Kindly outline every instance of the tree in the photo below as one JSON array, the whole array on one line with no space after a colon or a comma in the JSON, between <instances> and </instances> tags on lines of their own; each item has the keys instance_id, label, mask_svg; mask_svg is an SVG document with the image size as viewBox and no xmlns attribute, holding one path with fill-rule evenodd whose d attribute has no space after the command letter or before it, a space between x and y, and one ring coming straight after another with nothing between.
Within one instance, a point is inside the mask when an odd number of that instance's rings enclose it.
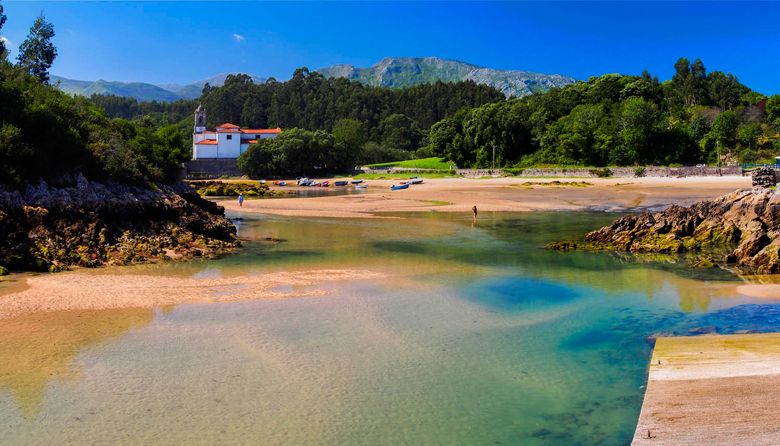
<instances>
[{"instance_id":1,"label":"tree","mask_svg":"<svg viewBox=\"0 0 780 446\"><path fill-rule=\"evenodd\" d=\"M6 57L5 54L7 50L5 46L5 41L0 33L0 62L4 61ZM2 4L0 4L0 32L6 22L7 17L4 13L4 8Z\"/></svg>"},{"instance_id":2,"label":"tree","mask_svg":"<svg viewBox=\"0 0 780 446\"><path fill-rule=\"evenodd\" d=\"M769 97L766 101L765 106L765 110L767 121L771 124L776 124L780 123L780 95L775 94Z\"/></svg>"},{"instance_id":3,"label":"tree","mask_svg":"<svg viewBox=\"0 0 780 446\"><path fill-rule=\"evenodd\" d=\"M22 43L19 48L18 62L27 72L36 77L43 83L48 83L49 77L49 70L53 62L57 55L57 51L51 40L55 35L54 29L52 24L46 21L44 15L40 14L36 19L27 37Z\"/></svg>"},{"instance_id":4,"label":"tree","mask_svg":"<svg viewBox=\"0 0 780 446\"><path fill-rule=\"evenodd\" d=\"M240 171L252 178L258 179L268 177L281 171L284 163L284 158L279 145L274 143L272 139L261 139L256 144L252 144L247 150L240 155L237 161L237 165Z\"/></svg>"},{"instance_id":5,"label":"tree","mask_svg":"<svg viewBox=\"0 0 780 446\"><path fill-rule=\"evenodd\" d=\"M332 132L336 146L338 150L336 157L334 169L337 171L346 172L354 168L360 156L365 140L363 133L363 126L361 122L353 119L344 118L336 121L333 127Z\"/></svg>"},{"instance_id":6,"label":"tree","mask_svg":"<svg viewBox=\"0 0 780 446\"><path fill-rule=\"evenodd\" d=\"M720 166L723 150L729 151L736 145L737 131L739 124L739 119L737 115L734 111L729 110L719 114L713 123L710 133L711 138L715 141L717 152L717 160L718 166Z\"/></svg>"},{"instance_id":7,"label":"tree","mask_svg":"<svg viewBox=\"0 0 780 446\"><path fill-rule=\"evenodd\" d=\"M391 148L409 151L419 148L422 137L422 133L415 122L403 114L397 113L389 116L382 120L378 129L381 136L381 141L383 145Z\"/></svg>"},{"instance_id":8,"label":"tree","mask_svg":"<svg viewBox=\"0 0 780 446\"><path fill-rule=\"evenodd\" d=\"M724 111L730 109L739 104L742 95L744 91L744 87L740 84L735 76L729 72L728 76L718 70L708 75L709 91L709 95L712 101L720 107Z\"/></svg>"},{"instance_id":9,"label":"tree","mask_svg":"<svg viewBox=\"0 0 780 446\"><path fill-rule=\"evenodd\" d=\"M620 117L620 135L623 141L625 157L624 163L644 163L654 161L652 144L659 115L656 105L638 97L632 97L624 101Z\"/></svg>"}]
</instances>

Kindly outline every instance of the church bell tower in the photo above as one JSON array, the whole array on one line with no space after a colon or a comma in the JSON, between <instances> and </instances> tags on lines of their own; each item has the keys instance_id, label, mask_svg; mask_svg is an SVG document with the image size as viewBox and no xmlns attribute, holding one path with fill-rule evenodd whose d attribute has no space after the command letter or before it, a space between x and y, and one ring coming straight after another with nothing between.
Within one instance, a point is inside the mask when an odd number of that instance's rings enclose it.
<instances>
[{"instance_id":1,"label":"church bell tower","mask_svg":"<svg viewBox=\"0 0 780 446\"><path fill-rule=\"evenodd\" d=\"M206 129L206 111L200 104L195 111L195 120L194 133L197 134L203 133Z\"/></svg>"}]
</instances>

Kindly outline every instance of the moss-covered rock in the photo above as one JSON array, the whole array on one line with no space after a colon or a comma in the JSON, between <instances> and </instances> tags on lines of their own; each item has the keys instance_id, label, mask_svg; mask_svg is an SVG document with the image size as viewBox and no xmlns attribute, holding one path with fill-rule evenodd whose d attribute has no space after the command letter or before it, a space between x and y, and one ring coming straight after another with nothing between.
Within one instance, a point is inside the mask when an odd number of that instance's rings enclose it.
<instances>
[{"instance_id":1,"label":"moss-covered rock","mask_svg":"<svg viewBox=\"0 0 780 446\"><path fill-rule=\"evenodd\" d=\"M632 215L619 218L610 225L586 234L583 242L562 241L549 244L548 248L566 251L577 249L619 251L635 253L685 254L696 253L693 258L688 257L688 264L697 267L708 267L726 263L744 272L769 274L780 273L780 193L763 187L737 191L713 200L699 202L689 207L673 206L661 212Z\"/></svg>"},{"instance_id":2,"label":"moss-covered rock","mask_svg":"<svg viewBox=\"0 0 780 446\"><path fill-rule=\"evenodd\" d=\"M203 199L185 184L159 185L153 189L86 182L82 181L77 186L56 188L41 185L23 192L0 192L0 242L0 264L19 270L61 271L73 266L94 267L105 265L117 265L224 253L239 245L235 235L235 227L224 215L224 209L212 202Z\"/></svg>"},{"instance_id":3,"label":"moss-covered rock","mask_svg":"<svg viewBox=\"0 0 780 446\"><path fill-rule=\"evenodd\" d=\"M211 181L205 182L199 181L189 183L196 191L200 196L217 197L236 197L242 194L248 198L266 198L278 195L265 184L250 182L233 182Z\"/></svg>"}]
</instances>

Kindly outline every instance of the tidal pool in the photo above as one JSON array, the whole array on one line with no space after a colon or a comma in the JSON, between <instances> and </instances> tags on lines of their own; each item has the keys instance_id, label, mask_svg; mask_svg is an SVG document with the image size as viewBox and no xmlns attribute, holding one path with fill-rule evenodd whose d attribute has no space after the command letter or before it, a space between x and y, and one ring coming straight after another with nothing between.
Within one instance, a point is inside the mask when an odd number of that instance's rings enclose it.
<instances>
[{"instance_id":1,"label":"tidal pool","mask_svg":"<svg viewBox=\"0 0 780 446\"><path fill-rule=\"evenodd\" d=\"M612 220L616 215L581 213L483 214L475 227L467 215L428 213L377 219L343 219L267 217L237 221L245 246L239 253L218 260L121 268L113 272L205 277L260 275L268 272L348 268L384 272L385 279L327 284L327 295L284 300L182 305L162 308L38 313L0 321L0 438L3 444L159 444L419 444L628 445L638 416L653 335L772 330L780 324L779 308L736 295L737 278L720 270L691 270L673 263L646 263L645 259L601 253L558 253L542 248L547 241L577 237Z\"/></svg>"}]
</instances>

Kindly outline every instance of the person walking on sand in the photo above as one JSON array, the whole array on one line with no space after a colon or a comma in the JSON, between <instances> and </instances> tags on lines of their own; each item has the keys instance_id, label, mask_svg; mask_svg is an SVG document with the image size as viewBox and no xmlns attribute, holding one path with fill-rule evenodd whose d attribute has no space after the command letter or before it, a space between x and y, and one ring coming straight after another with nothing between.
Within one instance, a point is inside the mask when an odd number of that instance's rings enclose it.
<instances>
[{"instance_id":1,"label":"person walking on sand","mask_svg":"<svg viewBox=\"0 0 780 446\"><path fill-rule=\"evenodd\" d=\"M244 196L242 192L238 197L238 202L240 207L242 207L244 200Z\"/></svg>"}]
</instances>

